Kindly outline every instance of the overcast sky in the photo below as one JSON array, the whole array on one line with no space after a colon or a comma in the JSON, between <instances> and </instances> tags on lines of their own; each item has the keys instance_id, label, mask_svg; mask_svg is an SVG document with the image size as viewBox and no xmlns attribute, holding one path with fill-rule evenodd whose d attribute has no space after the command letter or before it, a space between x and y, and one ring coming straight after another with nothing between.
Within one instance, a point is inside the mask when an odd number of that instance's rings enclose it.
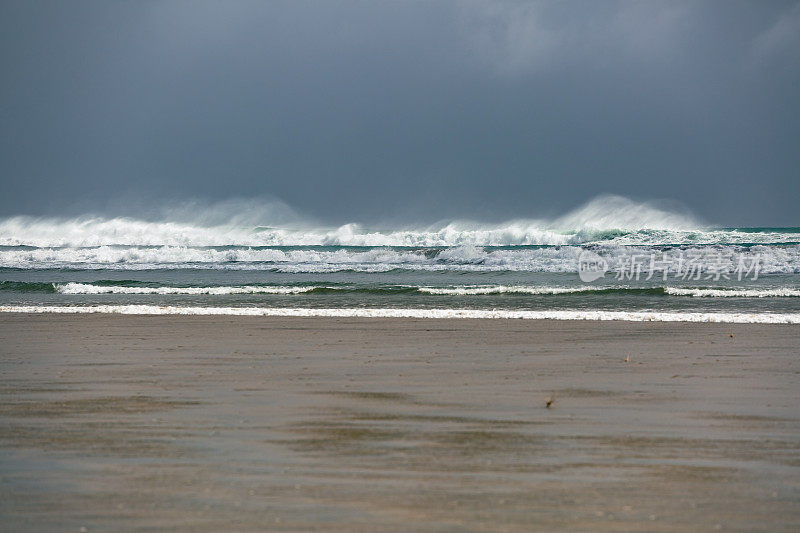
<instances>
[{"instance_id":1,"label":"overcast sky","mask_svg":"<svg viewBox=\"0 0 800 533\"><path fill-rule=\"evenodd\" d=\"M432 2L108 1L0 1L0 214L69 215L89 211L126 214L154 202L262 197L279 198L300 211L328 221L432 221L450 217L491 220L559 214L601 193L680 201L706 221L734 225L800 225L800 3L775 1L637 2Z\"/></svg>"}]
</instances>

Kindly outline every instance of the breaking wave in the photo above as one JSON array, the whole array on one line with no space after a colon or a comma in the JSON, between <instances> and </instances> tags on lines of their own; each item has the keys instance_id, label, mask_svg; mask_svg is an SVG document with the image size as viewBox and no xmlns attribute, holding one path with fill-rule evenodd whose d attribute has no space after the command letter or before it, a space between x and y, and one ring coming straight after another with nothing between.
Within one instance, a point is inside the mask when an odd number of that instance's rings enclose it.
<instances>
[{"instance_id":1,"label":"breaking wave","mask_svg":"<svg viewBox=\"0 0 800 533\"><path fill-rule=\"evenodd\" d=\"M800 297L800 289L788 288L762 289L740 289L686 288L664 287L665 294L670 295L698 297L718 297L741 298L792 297Z\"/></svg>"},{"instance_id":2,"label":"breaking wave","mask_svg":"<svg viewBox=\"0 0 800 533\"><path fill-rule=\"evenodd\" d=\"M182 295L226 295L249 294L298 294L312 291L320 287L312 286L225 286L203 287L170 287L166 286L156 287L139 287L96 285L81 283L67 283L63 284L53 284L55 291L62 294L135 294Z\"/></svg>"},{"instance_id":3,"label":"breaking wave","mask_svg":"<svg viewBox=\"0 0 800 533\"><path fill-rule=\"evenodd\" d=\"M132 295L208 295L215 296L255 294L280 295L356 293L389 295L414 293L433 296L527 295L553 296L575 294L596 295L618 294L623 295L740 298L783 298L800 297L800 289L787 287L748 289L743 288L671 287L636 287L624 286L602 287L583 286L573 287L509 285L466 285L441 287L398 285L250 285L228 286L152 286L133 281L82 283L77 282L53 283L2 281L0 285L0 291L10 291L24 293L55 293L69 295L96 295L109 294Z\"/></svg>"},{"instance_id":4,"label":"breaking wave","mask_svg":"<svg viewBox=\"0 0 800 533\"><path fill-rule=\"evenodd\" d=\"M482 295L505 294L536 295L587 294L630 294L705 297L726 297L749 298L782 297L800 297L800 289L786 288L764 289L726 289L658 287L608 287L604 288L582 287L549 287L501 286L468 286L443 288L425 287L419 288L419 292L436 295Z\"/></svg>"},{"instance_id":5,"label":"breaking wave","mask_svg":"<svg viewBox=\"0 0 800 533\"><path fill-rule=\"evenodd\" d=\"M500 248L465 246L446 248L398 248L378 247L262 248L240 247L203 248L166 246L151 247L100 246L87 248L54 248L0 247L0 268L30 269L127 270L172 269L261 270L289 273L324 273L348 271L365 272L387 272L397 270L487 272L576 272L579 257L585 246L512 247ZM652 246L641 247L602 245L589 248L607 259L612 271L633 256L653 255L673 273L689 256L733 270L739 257L758 258L761 273L800 273L800 245L762 246L697 246L664 248Z\"/></svg>"},{"instance_id":6,"label":"breaking wave","mask_svg":"<svg viewBox=\"0 0 800 533\"><path fill-rule=\"evenodd\" d=\"M458 220L425 227L393 228L377 228L354 223L333 227L323 227L295 218L288 224L284 215L278 223L265 211L253 210L246 217L235 205L206 206L190 217L186 213L192 210L182 209L175 220L143 220L122 217L110 218L86 216L70 219L18 216L0 220L0 245L45 248L122 246L191 247L237 246L241 247L282 246L440 247L477 246L574 245L599 242L625 245L688 244L763 244L800 241L799 232L726 230L709 228L690 215L668 210L651 203L637 203L619 196L602 196L562 216L552 219L523 219L494 224Z\"/></svg>"}]
</instances>

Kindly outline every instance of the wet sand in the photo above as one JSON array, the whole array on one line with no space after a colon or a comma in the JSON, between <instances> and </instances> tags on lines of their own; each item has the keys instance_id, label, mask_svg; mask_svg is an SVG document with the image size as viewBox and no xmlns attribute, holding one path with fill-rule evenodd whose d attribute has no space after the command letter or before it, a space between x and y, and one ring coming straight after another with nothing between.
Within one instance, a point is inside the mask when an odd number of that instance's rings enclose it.
<instances>
[{"instance_id":1,"label":"wet sand","mask_svg":"<svg viewBox=\"0 0 800 533\"><path fill-rule=\"evenodd\" d=\"M649 531L800 530L800 326L498 320L353 319L4 314L0 316L0 531L188 530L452 531L605 530Z\"/></svg>"}]
</instances>

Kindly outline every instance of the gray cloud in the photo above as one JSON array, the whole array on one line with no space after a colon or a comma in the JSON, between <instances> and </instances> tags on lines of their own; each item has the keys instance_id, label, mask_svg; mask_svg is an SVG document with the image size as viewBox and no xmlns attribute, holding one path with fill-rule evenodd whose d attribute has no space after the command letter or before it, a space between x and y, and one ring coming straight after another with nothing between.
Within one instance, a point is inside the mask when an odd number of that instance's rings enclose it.
<instances>
[{"instance_id":1,"label":"gray cloud","mask_svg":"<svg viewBox=\"0 0 800 533\"><path fill-rule=\"evenodd\" d=\"M589 61L602 68L621 58L634 61L663 60L680 40L680 32L687 28L691 14L690 4L677 3L595 3L591 17L582 12L590 5L583 3L557 3L538 0L529 2L492 1L488 2L472 2L461 4L466 40L471 41L473 50L490 67L506 74L555 68L564 63L582 63Z\"/></svg>"},{"instance_id":2,"label":"gray cloud","mask_svg":"<svg viewBox=\"0 0 800 533\"><path fill-rule=\"evenodd\" d=\"M796 62L800 56L800 4L796 4L779 15L776 22L754 40L754 52L760 57L773 55L786 56L782 59ZM797 62L793 66L797 69Z\"/></svg>"},{"instance_id":3,"label":"gray cloud","mask_svg":"<svg viewBox=\"0 0 800 533\"><path fill-rule=\"evenodd\" d=\"M495 219L554 216L601 193L678 200L712 223L798 225L800 110L795 93L798 82L798 2L444 2L432 3L316 2L114 2L78 0L71 2L4 2L0 7L0 214L72 214L84 211L147 210L148 205L197 199L202 203L236 197L275 197L301 211L329 221L430 221L450 217Z\"/></svg>"}]
</instances>

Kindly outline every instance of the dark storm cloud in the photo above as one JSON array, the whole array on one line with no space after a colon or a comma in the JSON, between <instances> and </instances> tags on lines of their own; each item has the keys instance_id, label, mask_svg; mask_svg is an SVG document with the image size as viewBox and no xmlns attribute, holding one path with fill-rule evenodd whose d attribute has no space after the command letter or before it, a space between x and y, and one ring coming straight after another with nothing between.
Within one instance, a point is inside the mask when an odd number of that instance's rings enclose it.
<instances>
[{"instance_id":1,"label":"dark storm cloud","mask_svg":"<svg viewBox=\"0 0 800 533\"><path fill-rule=\"evenodd\" d=\"M66 214L90 210L133 210L155 201L265 196L280 198L299 210L335 221L456 217L494 219L555 214L602 193L679 200L709 221L730 224L798 224L796 204L800 198L800 107L797 96L800 79L800 9L797 2L154 2L4 2L0 3L0 214Z\"/></svg>"}]
</instances>

